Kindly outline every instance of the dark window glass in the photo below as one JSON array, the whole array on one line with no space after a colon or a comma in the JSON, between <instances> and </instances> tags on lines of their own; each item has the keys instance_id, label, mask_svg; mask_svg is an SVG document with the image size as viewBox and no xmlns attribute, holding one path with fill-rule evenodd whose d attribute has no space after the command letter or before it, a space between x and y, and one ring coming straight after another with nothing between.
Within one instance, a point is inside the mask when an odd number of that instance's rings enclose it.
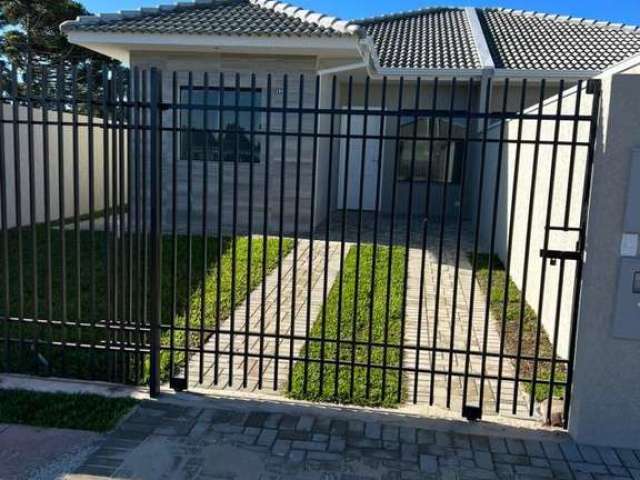
<instances>
[{"instance_id":1,"label":"dark window glass","mask_svg":"<svg viewBox=\"0 0 640 480\"><path fill-rule=\"evenodd\" d=\"M191 112L191 123L189 116L189 111L185 109L181 111L180 120L180 158L185 161L190 158L195 161L219 161L221 151L224 162L235 162L237 152L239 162L260 162L261 146L256 133L259 129L260 111L254 112L254 133L253 150L251 146L251 111L239 111L237 118L234 110L225 110L223 114L223 125L220 129L220 115L219 110L209 110L197 109L201 105L216 106L220 105L220 88L214 87L205 89L201 87L192 87L190 100L189 87L182 87L180 93L182 105L190 104L194 106ZM242 89L238 92L233 88L225 88L223 94L224 107L234 107L237 101L239 107L251 107L253 98L253 105L257 108L261 107L262 95L261 90ZM205 116L207 128L204 132Z\"/></svg>"},{"instance_id":2,"label":"dark window glass","mask_svg":"<svg viewBox=\"0 0 640 480\"><path fill-rule=\"evenodd\" d=\"M417 118L417 130L416 126L416 118L410 117L401 117L400 134L399 154L398 177L399 181L410 181L413 162L413 181L427 181L429 177L429 170L431 162L431 180L435 182L460 183L460 166L464 152L464 127L453 122L451 129L451 142L447 141L449 134L449 121L445 119L437 119ZM414 141L407 138L414 137L414 128L416 138L429 138L431 134L431 121L435 121L433 128L433 146L429 140L420 140ZM415 144L415 159L414 156L414 142Z\"/></svg>"}]
</instances>

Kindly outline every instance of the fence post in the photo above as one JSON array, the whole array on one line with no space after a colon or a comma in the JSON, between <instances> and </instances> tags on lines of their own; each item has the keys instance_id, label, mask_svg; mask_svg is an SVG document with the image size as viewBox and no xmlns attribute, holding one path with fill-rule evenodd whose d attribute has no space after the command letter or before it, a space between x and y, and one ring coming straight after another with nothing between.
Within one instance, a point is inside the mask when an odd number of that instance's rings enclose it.
<instances>
[{"instance_id":1,"label":"fence post","mask_svg":"<svg viewBox=\"0 0 640 480\"><path fill-rule=\"evenodd\" d=\"M150 280L150 328L151 332L150 345L150 394L153 398L160 394L160 350L161 342L160 338L161 308L161 280L162 252L161 237L162 233L161 226L161 134L161 72L156 68L151 68L150 75L150 146L149 152L151 193L150 204L150 249L151 253L149 266Z\"/></svg>"}]
</instances>

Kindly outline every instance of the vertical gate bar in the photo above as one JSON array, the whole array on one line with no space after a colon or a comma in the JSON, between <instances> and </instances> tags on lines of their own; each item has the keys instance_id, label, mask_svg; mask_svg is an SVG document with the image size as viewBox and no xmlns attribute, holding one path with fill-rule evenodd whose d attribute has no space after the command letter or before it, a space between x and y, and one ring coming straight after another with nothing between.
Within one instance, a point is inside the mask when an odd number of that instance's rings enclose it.
<instances>
[{"instance_id":1,"label":"vertical gate bar","mask_svg":"<svg viewBox=\"0 0 640 480\"><path fill-rule=\"evenodd\" d=\"M523 115L526 103L527 79L523 79L521 87L522 89L519 106L518 117L519 118L514 165L513 182L513 186L511 194L511 203L509 221L507 247L507 258L505 263L504 276L504 283L503 287L504 291L500 335L499 361L496 400L496 413L500 413L504 360L504 353L506 338L507 305L509 300L509 288L512 257L515 216L515 212L517 201L522 141L523 125L524 124Z\"/></svg>"},{"instance_id":2,"label":"vertical gate bar","mask_svg":"<svg viewBox=\"0 0 640 480\"><path fill-rule=\"evenodd\" d=\"M127 278L128 269L126 259L126 253L127 249L126 240L125 203L126 194L125 175L125 148L124 131L125 127L126 75L126 70L119 70L119 80L118 87L119 91L118 100L119 119L118 140L118 166L119 176L117 180L119 188L118 222L119 226L120 258L120 279L121 291L120 295L121 309L121 326L130 325L130 317L128 316L127 301L128 297L127 290L128 285ZM130 361L131 355L125 351L130 344L129 334L125 327L121 334L123 365L122 379L126 382L130 374Z\"/></svg>"},{"instance_id":3,"label":"vertical gate bar","mask_svg":"<svg viewBox=\"0 0 640 480\"><path fill-rule=\"evenodd\" d=\"M352 122L352 107L353 77L350 76L348 82L347 116L346 137L340 137L345 139L344 183L343 186L341 222L340 250L339 271L338 300L338 311L336 341L336 347L334 385L334 396L339 397L340 356L341 350L342 316L344 271L345 249L345 235L346 221L349 168L350 145ZM356 290L355 294L356 298L358 294Z\"/></svg>"},{"instance_id":4,"label":"vertical gate bar","mask_svg":"<svg viewBox=\"0 0 640 480\"><path fill-rule=\"evenodd\" d=\"M427 218L429 218L431 209L431 186L433 178L433 163L431 160L433 157L436 130L435 125L438 117L434 115L429 118L429 131L428 135L429 141L429 153L428 155L429 161L427 177L427 188L425 210L427 214ZM435 370L433 366L435 363L436 348L437 326L434 322L433 334L431 342L429 372L429 404L433 406L433 394L435 379ZM438 105L438 96L439 80L436 76L434 83L432 105L432 112L436 112ZM429 222L424 223L422 243L423 249L423 257L426 257L426 249L428 244ZM424 276L425 265L423 261L421 276ZM422 298L420 298L419 306L422 310ZM419 370L419 363L416 363L416 370ZM428 312L427 300L425 300L425 305ZM418 347L420 344L420 337L418 337ZM417 391L417 383L413 386ZM421 297L425 293L421 291ZM419 360L418 355L416 360Z\"/></svg>"},{"instance_id":5,"label":"vertical gate bar","mask_svg":"<svg viewBox=\"0 0 640 480\"><path fill-rule=\"evenodd\" d=\"M109 178L109 158L110 154L109 145L109 114L108 110L110 100L109 77L109 70L105 63L102 69L102 113L103 147L103 225L104 233L102 241L105 249L104 255L106 288L105 329L105 354L107 358L107 372L111 372L111 362L112 358L110 350L111 336L110 322L111 318L111 299L110 260L111 249L108 241L109 235L109 227L108 214L110 201ZM57 127L58 135L58 155L59 169L63 169L63 151L61 145L62 134L61 130L62 120L61 114L62 104L60 86L58 84L58 123ZM64 282L63 280L61 293L63 308L62 318L66 319L65 305ZM60 237L61 245L64 245L65 233L63 222L60 226ZM63 218L64 204L64 196L60 194L60 218ZM63 252L61 275L64 280L64 268L65 262ZM66 337L63 329L62 336ZM64 178L62 171L60 178ZM60 248L64 253L64 246Z\"/></svg>"},{"instance_id":6,"label":"vertical gate bar","mask_svg":"<svg viewBox=\"0 0 640 480\"><path fill-rule=\"evenodd\" d=\"M485 169L487 138L487 129L488 119L490 115L490 105L492 86L492 81L489 77L486 81L486 94L483 114L481 118L483 124L482 128L481 151L479 186L477 209L476 211L473 254L470 294L469 299L469 314L467 336L463 390L463 398L462 405L465 406L467 402L471 351L471 342L475 295L475 286L477 270L479 241L480 237L480 222L482 210L482 202L484 186Z\"/></svg>"},{"instance_id":7,"label":"vertical gate bar","mask_svg":"<svg viewBox=\"0 0 640 480\"><path fill-rule=\"evenodd\" d=\"M332 189L333 151L335 120L336 92L337 79L334 74L332 77L331 96L330 123L328 157L328 171L327 190L326 209L325 238L323 289L323 303L326 303L328 296L328 263L330 247L331 224L331 199ZM322 311L320 343L319 390L319 395L322 396L324 391L325 347L326 327L326 308L322 307Z\"/></svg>"},{"instance_id":8,"label":"vertical gate bar","mask_svg":"<svg viewBox=\"0 0 640 480\"><path fill-rule=\"evenodd\" d=\"M509 90L509 79L506 77L503 89L503 96L501 110L500 128L498 146L498 160L496 165L496 169L493 198L490 241L488 274L485 303L483 337L482 345L481 368L479 405L481 412L484 404L484 395L488 341L488 334L490 326L491 293L492 283L493 283L495 242L497 223L497 214L500 198L503 158L503 152L505 127Z\"/></svg>"},{"instance_id":9,"label":"vertical gate bar","mask_svg":"<svg viewBox=\"0 0 640 480\"><path fill-rule=\"evenodd\" d=\"M2 237L2 268L4 309L3 322L3 346L4 350L3 361L3 371L11 373L10 337L11 333L10 323L11 313L11 283L9 279L9 244L8 221L7 174L5 148L5 125L4 112L5 88L4 81L0 78L0 114L0 214ZM4 75L4 68L0 67Z\"/></svg>"},{"instance_id":10,"label":"vertical gate bar","mask_svg":"<svg viewBox=\"0 0 640 480\"><path fill-rule=\"evenodd\" d=\"M82 340L82 329L79 325L82 320L82 296L83 292L81 282L80 238L80 208L79 147L78 118L78 98L77 65L72 65L71 78L72 136L73 188L73 206L74 240L75 245L74 252L75 262L74 277L76 294L75 299L76 326L77 334L76 342L79 344Z\"/></svg>"},{"instance_id":11,"label":"vertical gate bar","mask_svg":"<svg viewBox=\"0 0 640 480\"><path fill-rule=\"evenodd\" d=\"M460 187L459 205L457 222L456 251L454 265L451 316L451 323L449 345L449 357L447 373L447 388L446 407L450 409L451 405L453 370L453 360L454 356L458 292L459 286L460 262L462 243L463 217L466 183L467 168L469 149L469 141L471 126L471 117L473 97L474 79L470 78L468 84L468 93L465 120L464 147L460 176L461 180ZM424 261L424 248L423 246L423 263Z\"/></svg>"},{"instance_id":12,"label":"vertical gate bar","mask_svg":"<svg viewBox=\"0 0 640 480\"><path fill-rule=\"evenodd\" d=\"M133 303L134 296L133 291L134 286L132 261L133 259L133 218L131 206L133 195L133 186L132 182L133 174L132 159L133 155L131 130L133 122L133 97L133 80L131 70L127 76L126 107L126 125L125 129L126 135L127 195L125 208L127 213L127 251L126 255L127 273L127 317L130 325L133 323L136 327L135 332L129 332L129 341L134 343L134 360L135 364L134 375L134 383L138 385L140 377L140 369L142 362L140 356L140 344L136 335L137 329L137 318L134 320Z\"/></svg>"},{"instance_id":13,"label":"vertical gate bar","mask_svg":"<svg viewBox=\"0 0 640 480\"><path fill-rule=\"evenodd\" d=\"M437 267L434 312L434 333L432 345L433 349L432 353L431 374L430 405L434 403L435 384L435 375L436 371L438 327L439 323L440 294L442 277L442 268L444 249L445 224L447 211L447 199L449 179L448 178L449 173L452 135L453 111L455 107L455 101L457 86L457 79L454 77L451 84L451 90L448 117L447 142L445 165L445 174L444 185L442 188L442 203L440 215L440 226L438 252L438 265Z\"/></svg>"},{"instance_id":14,"label":"vertical gate bar","mask_svg":"<svg viewBox=\"0 0 640 480\"><path fill-rule=\"evenodd\" d=\"M532 176L529 191L529 201L525 247L522 287L519 310L518 344L516 356L516 362L513 399L512 410L513 414L517 414L517 403L520 379L521 362L525 307L526 309L526 298L530 252L532 223L537 181L537 175L542 125L543 107L545 96L546 82L544 78L540 83L539 105L533 156Z\"/></svg>"},{"instance_id":15,"label":"vertical gate bar","mask_svg":"<svg viewBox=\"0 0 640 480\"><path fill-rule=\"evenodd\" d=\"M276 321L275 344L274 371L274 376L273 389L278 390L279 357L281 318L282 278L283 231L284 223L284 218L285 178L286 149L287 137L287 123L288 101L288 76L286 73L283 77L282 121L281 130L280 187L279 206L278 250L277 284L276 301Z\"/></svg>"},{"instance_id":16,"label":"vertical gate bar","mask_svg":"<svg viewBox=\"0 0 640 480\"><path fill-rule=\"evenodd\" d=\"M224 123L224 98L225 86L224 72L220 72L219 79L219 89L218 134L218 184L217 227L218 242L217 243L216 290L216 308L214 368L214 385L218 385L219 377L219 357L220 339L221 307L221 281L222 277L221 272L224 243L222 227L223 204L224 168L224 152L223 147L224 139L223 135Z\"/></svg>"},{"instance_id":17,"label":"vertical gate bar","mask_svg":"<svg viewBox=\"0 0 640 480\"><path fill-rule=\"evenodd\" d=\"M140 125L141 124L140 73L138 67L134 67L133 72L133 130L133 164L132 169L133 181L133 195L129 202L133 202L133 209L135 237L135 245L133 248L134 252L131 259L134 270L134 283L135 287L134 302L132 306L136 320L137 336L138 341L141 345L144 338L140 330L141 323L140 306L141 298L140 277L141 273L140 262L141 255L140 248L140 228L141 224L140 211L140 196L141 192L140 185L141 142Z\"/></svg>"},{"instance_id":18,"label":"vertical gate bar","mask_svg":"<svg viewBox=\"0 0 640 480\"><path fill-rule=\"evenodd\" d=\"M32 317L34 328L34 335L31 347L35 369L38 372L38 350L40 339L39 306L38 271L38 256L36 206L37 201L35 187L36 185L34 151L33 110L33 70L31 65L28 65L26 74L27 92L27 151L29 180L29 209L31 240L32 258L32 298L33 306Z\"/></svg>"},{"instance_id":19,"label":"vertical gate bar","mask_svg":"<svg viewBox=\"0 0 640 480\"><path fill-rule=\"evenodd\" d=\"M95 163L94 126L94 108L93 95L94 91L93 74L92 64L88 64L86 68L87 88L86 97L87 119L87 146L88 168L89 186L88 184L89 206L89 215L90 269L89 280L90 284L89 289L90 302L91 348L89 354L89 368L91 378L95 378L95 374L96 324L96 279L94 266L96 263L95 240ZM46 149L48 142L46 131L47 131L46 123L43 123L43 140L45 151L43 154L44 161L48 162ZM45 181L45 209L48 209L49 201L49 195L46 190L48 181ZM45 117L45 112L43 109L43 122ZM43 97L43 106L46 101Z\"/></svg>"},{"instance_id":20,"label":"vertical gate bar","mask_svg":"<svg viewBox=\"0 0 640 480\"><path fill-rule=\"evenodd\" d=\"M143 335L140 330L141 325L142 325L139 306L141 301L140 288L141 279L140 262L141 253L140 250L140 227L141 223L140 214L140 191L139 184L141 175L140 170L141 157L140 153L140 118L141 114L140 97L140 72L138 67L134 67L133 72L133 140L133 158L129 157L129 162L133 162L132 172L133 178L130 182L134 186L132 195L129 199L129 203L133 202L134 208L135 253L132 253L130 259L135 272L135 298L132 307L135 311L136 338L137 344L141 346L143 343ZM144 364L144 359L140 355L141 370ZM144 376L144 370L140 373Z\"/></svg>"},{"instance_id":21,"label":"vertical gate bar","mask_svg":"<svg viewBox=\"0 0 640 480\"><path fill-rule=\"evenodd\" d=\"M173 70L171 80L171 96L172 100L171 113L171 125L172 151L171 163L172 169L171 200L171 207L172 211L171 218L171 243L172 247L171 256L171 309L170 332L169 374L172 379L176 372L175 359L175 322L177 315L177 286L178 252L177 213L177 192L178 184L177 180L178 170L178 121L179 121L177 104L182 101L178 95L177 71ZM182 116L182 109L180 113Z\"/></svg>"},{"instance_id":22,"label":"vertical gate bar","mask_svg":"<svg viewBox=\"0 0 640 480\"><path fill-rule=\"evenodd\" d=\"M267 75L266 112L265 151L264 184L263 215L263 232L262 269L261 275L262 279L260 315L259 356L258 361L259 365L258 382L258 389L262 389L263 383L264 350L265 330L266 278L267 247L269 228L269 179L270 171L269 167L270 159L271 112L272 77L270 73Z\"/></svg>"},{"instance_id":23,"label":"vertical gate bar","mask_svg":"<svg viewBox=\"0 0 640 480\"><path fill-rule=\"evenodd\" d=\"M150 73L150 70L144 70L141 82L141 96L144 103L142 108L141 127L142 146L141 153L141 172L140 185L141 193L140 197L141 221L141 255L142 259L141 266L142 290L141 300L141 317L145 326L149 326L148 312L149 280L149 226L147 210L148 204L149 172L149 168L147 160L149 152L147 142L149 138L148 131L150 127L149 122L150 109L148 105L149 97L148 85Z\"/></svg>"},{"instance_id":24,"label":"vertical gate bar","mask_svg":"<svg viewBox=\"0 0 640 480\"><path fill-rule=\"evenodd\" d=\"M595 150L595 146L600 118L601 98L601 80L591 80L587 85L587 92L593 96L592 100L588 150L583 182L579 237L578 244L581 260L576 263L575 281L572 308L572 316L569 337L569 350L564 405L563 425L565 429L568 427L573 383L573 369L575 358L577 326L579 311L583 266L586 243L587 224Z\"/></svg>"},{"instance_id":25,"label":"vertical gate bar","mask_svg":"<svg viewBox=\"0 0 640 480\"><path fill-rule=\"evenodd\" d=\"M190 372L191 336L191 316L192 300L190 292L192 291L193 261L193 237L192 226L193 204L192 196L193 188L193 110L194 106L193 101L193 72L188 72L187 99L187 171L187 277L187 290L188 294L186 318L185 322L184 357L185 384L189 385Z\"/></svg>"},{"instance_id":26,"label":"vertical gate bar","mask_svg":"<svg viewBox=\"0 0 640 480\"><path fill-rule=\"evenodd\" d=\"M576 104L574 112L573 131L572 130L571 147L566 195L566 201L564 223L565 228L569 226L572 202L570 201L573 188L573 182L575 163L578 138L580 109L581 105L582 89L583 81L579 80L576 86Z\"/></svg>"},{"instance_id":27,"label":"vertical gate bar","mask_svg":"<svg viewBox=\"0 0 640 480\"><path fill-rule=\"evenodd\" d=\"M162 216L161 193L162 143L161 92L162 73L157 68L152 68L150 74L150 169L151 182L150 215L150 244L151 248L150 263L150 299L150 320L151 336L150 363L151 367L150 392L152 397L157 397L160 392L160 367L161 333L160 329L162 304L161 302L162 238Z\"/></svg>"},{"instance_id":28,"label":"vertical gate bar","mask_svg":"<svg viewBox=\"0 0 640 480\"><path fill-rule=\"evenodd\" d=\"M311 306L312 296L313 266L314 258L313 253L315 225L315 212L316 204L315 200L316 192L317 171L318 149L319 119L320 97L319 98L320 82L320 76L316 75L315 79L314 102L313 139L312 150L313 148L312 163L311 190L310 209L309 232L309 250L308 261L307 284L307 303L305 323L304 362L303 391L306 397L308 390L308 383L309 363L310 343L309 339L311 331Z\"/></svg>"},{"instance_id":29,"label":"vertical gate bar","mask_svg":"<svg viewBox=\"0 0 640 480\"><path fill-rule=\"evenodd\" d=\"M349 394L352 399L354 394L355 380L356 346L357 335L356 335L358 312L358 306L360 287L359 279L360 275L360 266L362 223L362 218L364 182L364 178L366 155L366 147L368 135L369 93L370 95L370 78L368 75L365 80L364 101L363 135L362 139L360 165L360 174L358 196L358 222L356 244L356 259L354 295L351 330L351 355L350 378L350 387ZM370 301L373 301L373 297L369 297Z\"/></svg>"},{"instance_id":30,"label":"vertical gate bar","mask_svg":"<svg viewBox=\"0 0 640 480\"><path fill-rule=\"evenodd\" d=\"M229 386L233 386L234 351L235 319L237 267L237 221L238 199L238 173L239 151L239 108L240 86L240 77L237 72L235 76L234 98L235 96L234 109L234 127L233 131L234 139L233 166L233 186L232 209L232 230L231 247L232 254L231 265L231 294L230 317L229 380Z\"/></svg>"},{"instance_id":31,"label":"vertical gate bar","mask_svg":"<svg viewBox=\"0 0 640 480\"><path fill-rule=\"evenodd\" d=\"M416 355L414 368L415 372L413 386L413 402L417 404L418 398L418 391L422 334L423 308L423 301L426 309L426 300L424 297L424 290L428 231L431 203L432 164L431 157L432 159L434 144L434 134L435 116L428 116L428 143L429 141L428 160L427 185L425 198L425 216L422 227L420 277L420 287L418 303L418 320L416 340ZM437 107L437 102L439 82L439 78L435 76L433 84L433 95L431 107L431 112L435 111ZM430 389L432 391L433 379L430 379ZM432 351L435 351L435 347L432 347Z\"/></svg>"},{"instance_id":32,"label":"vertical gate bar","mask_svg":"<svg viewBox=\"0 0 640 480\"><path fill-rule=\"evenodd\" d=\"M200 309L199 356L199 383L203 385L204 379L204 349L207 291L208 257L207 218L208 214L208 166L209 162L208 121L208 112L209 76L208 72L204 72L203 77L203 107L202 114L203 118L202 135L204 138L204 158L200 159L203 161L202 188L202 262L202 284L201 288Z\"/></svg>"},{"instance_id":33,"label":"vertical gate bar","mask_svg":"<svg viewBox=\"0 0 640 480\"><path fill-rule=\"evenodd\" d=\"M553 398L556 377L555 376L556 360L558 343L560 326L560 319L562 303L561 301L562 297L564 277L565 273L565 260L560 258L559 275L557 294L555 316L552 345L551 362L551 371L549 379L549 389L547 406L546 411L547 419L550 419L552 410Z\"/></svg>"},{"instance_id":34,"label":"vertical gate bar","mask_svg":"<svg viewBox=\"0 0 640 480\"><path fill-rule=\"evenodd\" d=\"M249 161L249 190L248 199L249 203L248 220L248 230L247 269L246 311L245 326L243 376L243 387L247 389L248 383L248 373L250 332L251 308L250 296L251 292L253 241L253 226L254 194L253 190L254 186L254 164L255 120L255 106L256 77L253 72L250 77L250 132ZM262 248L267 248L265 243ZM262 282L266 281L263 277Z\"/></svg>"},{"instance_id":35,"label":"vertical gate bar","mask_svg":"<svg viewBox=\"0 0 640 480\"><path fill-rule=\"evenodd\" d=\"M373 341L373 316L376 285L376 270L378 251L378 238L380 215L380 207L382 184L382 162L384 147L386 99L387 95L387 76L382 79L380 122L378 134L379 140L377 155L376 186L374 221L372 243L372 265L371 282L370 287L372 299L369 305L368 320L369 323L367 335L367 366L365 384L365 394L366 400L370 398L372 359L373 349L372 345Z\"/></svg>"},{"instance_id":36,"label":"vertical gate bar","mask_svg":"<svg viewBox=\"0 0 640 480\"><path fill-rule=\"evenodd\" d=\"M396 200L396 196L398 177L398 161L400 146L401 116L398 115L396 125L393 169L392 180L392 190L391 209L389 223L388 254L387 277L385 294L386 298L385 305L385 318L383 336L383 357L381 398L385 399L386 395L387 365L389 332L390 310L392 261L393 257L393 245L395 221ZM404 78L401 76L399 81L398 94L398 104L397 111L403 110Z\"/></svg>"},{"instance_id":37,"label":"vertical gate bar","mask_svg":"<svg viewBox=\"0 0 640 480\"><path fill-rule=\"evenodd\" d=\"M20 149L20 118L19 103L17 87L18 78L17 73L17 66L14 64L11 71L11 96L13 116L13 135L14 157L14 170L15 208L17 253L18 271L17 285L18 293L18 314L19 354L18 359L21 364L24 359L24 334L23 330L24 316L24 283L23 260L23 254L22 195L22 183Z\"/></svg>"},{"instance_id":38,"label":"vertical gate bar","mask_svg":"<svg viewBox=\"0 0 640 480\"><path fill-rule=\"evenodd\" d=\"M296 314L297 277L297 273L299 230L298 226L299 218L299 207L301 167L302 129L303 115L302 110L304 106L304 76L302 73L299 78L299 99L298 106L299 110L298 115L296 146L296 173L294 211L294 236L293 257L292 280L291 319L289 350L288 381L288 391L291 391L292 385L293 363Z\"/></svg>"},{"instance_id":39,"label":"vertical gate bar","mask_svg":"<svg viewBox=\"0 0 640 480\"><path fill-rule=\"evenodd\" d=\"M48 97L48 76L49 72L47 66L42 66L41 93L42 125L43 182L44 216L44 223L46 244L45 247L46 264L45 281L45 297L48 328L48 355L52 357L53 323L52 265L51 208L51 188L49 146ZM93 160L93 146L90 142L89 155L90 167ZM3 118L0 116L0 135L4 135L4 127ZM4 149L4 136L0 137L0 149ZM90 371L93 372L92 364L93 356L93 350L92 348L90 360ZM90 113L89 118L89 127L92 127L92 116ZM88 86L92 85L89 80ZM49 364L48 369L52 368Z\"/></svg>"},{"instance_id":40,"label":"vertical gate bar","mask_svg":"<svg viewBox=\"0 0 640 480\"><path fill-rule=\"evenodd\" d=\"M110 300L112 302L113 322L113 332L115 336L114 357L116 360L114 363L113 378L115 379L122 362L122 355L118 354L117 349L118 343L122 343L122 331L119 324L121 320L119 304L119 246L118 242L119 234L118 216L117 216L119 188L118 181L118 139L117 135L118 127L118 95L119 69L113 66L111 76L111 102L110 106L111 122L111 155L112 153L110 178L112 187L112 207L109 213L111 225L111 233L110 240L112 247L112 254L111 258L112 262L111 270L112 274L112 296Z\"/></svg>"},{"instance_id":41,"label":"vertical gate bar","mask_svg":"<svg viewBox=\"0 0 640 480\"><path fill-rule=\"evenodd\" d=\"M399 360L397 400L399 404L402 399L402 381L404 362L404 339L406 328L406 313L409 259L411 244L411 240L413 229L413 199L415 170L417 143L418 129L418 112L420 108L421 86L421 78L417 77L416 84L414 106L415 111L413 117L414 122L411 141L411 155L409 179L409 190L408 194L409 198L407 206L406 221L405 243L404 247L405 251L405 256L403 264L403 295L401 311L401 321L399 345ZM417 376L417 369L415 373Z\"/></svg>"},{"instance_id":42,"label":"vertical gate bar","mask_svg":"<svg viewBox=\"0 0 640 480\"><path fill-rule=\"evenodd\" d=\"M553 206L553 197L555 190L555 177L558 155L558 146L561 120L564 89L564 80L560 80L556 117L554 121L554 131L552 155L551 160L550 183L547 202L547 208L545 226L544 244L543 249L548 249L549 243L550 229ZM534 353L532 382L530 396L529 413L532 417L535 407L535 395L537 383L537 378L542 328L542 315L544 303L544 289L546 274L547 262L545 258L542 258L540 286L540 294L538 304L538 318L536 332L536 339Z\"/></svg>"}]
</instances>

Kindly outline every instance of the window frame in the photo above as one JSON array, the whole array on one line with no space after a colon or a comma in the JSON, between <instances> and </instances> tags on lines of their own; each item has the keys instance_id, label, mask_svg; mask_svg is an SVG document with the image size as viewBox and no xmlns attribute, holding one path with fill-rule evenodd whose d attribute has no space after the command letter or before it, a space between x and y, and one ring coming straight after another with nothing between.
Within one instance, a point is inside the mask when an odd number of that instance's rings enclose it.
<instances>
[{"instance_id":1,"label":"window frame","mask_svg":"<svg viewBox=\"0 0 640 480\"><path fill-rule=\"evenodd\" d=\"M258 109L263 108L264 96L264 89L260 87L253 88L249 87L223 86L214 85L206 86L181 84L179 88L179 104L188 108L179 108L178 121L178 161L183 162L190 162L202 163L206 161L216 163L220 161L216 152L210 159L195 158L183 149L184 136L189 136L188 118L185 119L191 106L195 105L194 111L199 113L192 114L194 119L198 116L202 119L202 109L198 110L198 104L190 104L188 99L189 89L193 92L208 90L210 98L220 99L220 92L222 88L225 94L230 93L235 96L236 92L241 94L255 92L255 103L253 108ZM254 142L258 147L258 151L253 151L254 163L261 163L264 159L265 152L263 147L263 143L259 137L265 134L261 130L265 111L254 111ZM218 137L223 133L219 124L216 128L206 125L210 129L217 130L212 134ZM241 160L242 153L239 149L238 158L238 164L248 164L252 162ZM223 150L223 163L235 163L235 158L224 160L227 156ZM215 123L219 120L219 110L213 110L216 115ZM224 103L224 107L235 106L235 101L231 104ZM250 137L251 128L249 124L246 136ZM223 117L227 111L233 113L233 110L224 110ZM248 113L250 121L251 110Z\"/></svg>"}]
</instances>

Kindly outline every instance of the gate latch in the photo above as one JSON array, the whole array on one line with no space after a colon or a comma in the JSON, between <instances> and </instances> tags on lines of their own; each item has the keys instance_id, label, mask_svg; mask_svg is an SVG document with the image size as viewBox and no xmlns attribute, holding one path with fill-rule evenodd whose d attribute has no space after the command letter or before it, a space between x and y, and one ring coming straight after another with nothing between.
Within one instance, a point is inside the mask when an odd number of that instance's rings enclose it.
<instances>
[{"instance_id":1,"label":"gate latch","mask_svg":"<svg viewBox=\"0 0 640 480\"><path fill-rule=\"evenodd\" d=\"M540 249L540 257L551 260L551 265L555 265L558 260L569 260L580 261L582 260L582 256L580 251L564 251L560 250Z\"/></svg>"}]
</instances>

